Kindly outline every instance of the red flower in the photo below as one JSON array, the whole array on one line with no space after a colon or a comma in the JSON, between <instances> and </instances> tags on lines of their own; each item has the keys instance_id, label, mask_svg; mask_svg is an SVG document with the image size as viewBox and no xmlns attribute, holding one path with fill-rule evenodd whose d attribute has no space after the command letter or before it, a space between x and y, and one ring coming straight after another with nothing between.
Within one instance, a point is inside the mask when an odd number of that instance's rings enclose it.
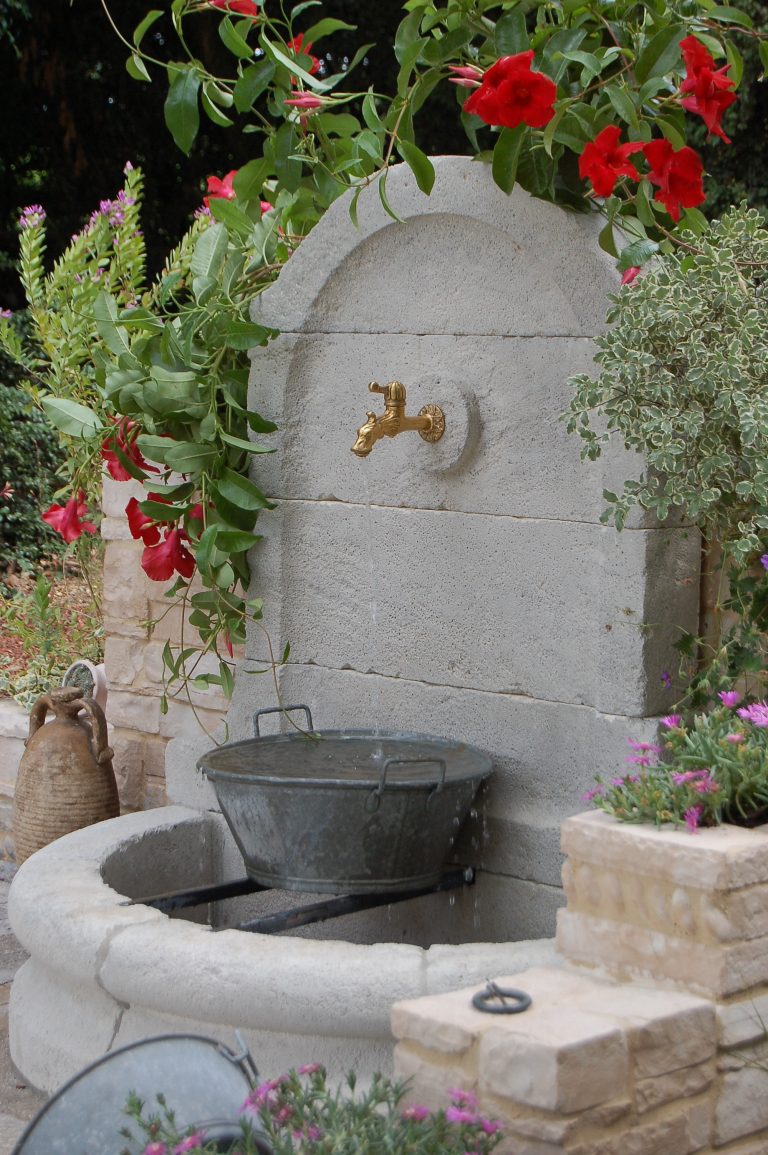
<instances>
[{"instance_id":1,"label":"red flower","mask_svg":"<svg viewBox=\"0 0 768 1155\"><path fill-rule=\"evenodd\" d=\"M188 539L183 530L173 528L167 532L162 542L156 545L147 545L142 553L141 565L147 576L156 581L165 581L171 578L175 571L187 579L191 578L195 568L195 559L182 543Z\"/></svg>"},{"instance_id":2,"label":"red flower","mask_svg":"<svg viewBox=\"0 0 768 1155\"><path fill-rule=\"evenodd\" d=\"M124 417L115 422L115 430L104 440L101 450L101 456L105 460L108 473L114 480L121 481L131 480L132 476L119 460L115 451L115 446L127 457L142 470L149 472L158 472L156 467L149 465L136 445L136 437L140 429L137 423Z\"/></svg>"},{"instance_id":3,"label":"red flower","mask_svg":"<svg viewBox=\"0 0 768 1155\"><path fill-rule=\"evenodd\" d=\"M251 0L208 0L210 6L222 10L245 16L249 16L257 19L259 12L258 6Z\"/></svg>"},{"instance_id":4,"label":"red flower","mask_svg":"<svg viewBox=\"0 0 768 1155\"><path fill-rule=\"evenodd\" d=\"M75 496L71 497L63 507L57 504L53 504L42 515L42 519L61 535L66 542L70 543L78 539L84 532L93 534L97 532L96 526L90 522L82 520L87 512L84 491L80 490Z\"/></svg>"},{"instance_id":5,"label":"red flower","mask_svg":"<svg viewBox=\"0 0 768 1155\"><path fill-rule=\"evenodd\" d=\"M632 266L625 270L621 278L621 285L623 286L631 284L634 281L641 271L641 267L636 266Z\"/></svg>"},{"instance_id":6,"label":"red flower","mask_svg":"<svg viewBox=\"0 0 768 1155\"><path fill-rule=\"evenodd\" d=\"M481 86L475 90L464 105L464 111L479 116L486 124L513 128L522 123L532 127L544 127L554 116L553 104L556 97L556 86L550 78L539 72L533 72L529 66L535 55L532 49L514 56L502 57L483 76Z\"/></svg>"},{"instance_id":7,"label":"red flower","mask_svg":"<svg viewBox=\"0 0 768 1155\"><path fill-rule=\"evenodd\" d=\"M587 143L579 159L579 173L582 179L590 179L595 194L602 197L611 195L620 176L625 176L635 180L640 180L639 174L628 158L631 153L642 150L642 142L632 142L619 145L620 127L611 125L602 130L594 140Z\"/></svg>"},{"instance_id":8,"label":"red flower","mask_svg":"<svg viewBox=\"0 0 768 1155\"><path fill-rule=\"evenodd\" d=\"M650 166L649 180L660 188L654 198L663 204L674 221L680 221L681 208L695 207L706 199L702 184L703 164L697 153L687 145L676 151L667 139L657 139L643 145L643 152Z\"/></svg>"},{"instance_id":9,"label":"red flower","mask_svg":"<svg viewBox=\"0 0 768 1155\"><path fill-rule=\"evenodd\" d=\"M682 107L701 116L710 134L716 134L726 142L730 143L720 124L721 115L737 98L733 90L734 82L726 76L730 63L715 71L713 58L706 47L691 34L680 42L680 45L688 74L680 87L680 92L689 94L681 100Z\"/></svg>"},{"instance_id":10,"label":"red flower","mask_svg":"<svg viewBox=\"0 0 768 1155\"><path fill-rule=\"evenodd\" d=\"M328 102L322 98L309 93L303 93L295 98L286 99L284 103L289 106L308 111L313 111L324 106Z\"/></svg>"},{"instance_id":11,"label":"red flower","mask_svg":"<svg viewBox=\"0 0 768 1155\"><path fill-rule=\"evenodd\" d=\"M125 510L131 534L134 539L142 539L145 545L156 545L160 540L160 532L159 525L139 509L139 502L133 496L126 505Z\"/></svg>"},{"instance_id":12,"label":"red flower","mask_svg":"<svg viewBox=\"0 0 768 1155\"><path fill-rule=\"evenodd\" d=\"M318 73L320 69L320 60L311 54L312 43L310 41L303 47L303 33L299 33L295 38L287 42L287 47L297 56L308 56L310 61L309 74L314 75ZM292 76L292 84L297 84L297 78Z\"/></svg>"},{"instance_id":13,"label":"red flower","mask_svg":"<svg viewBox=\"0 0 768 1155\"><path fill-rule=\"evenodd\" d=\"M210 199L223 199L232 200L236 198L236 194L233 185L234 178L237 176L238 170L232 170L222 179L210 175L207 179L207 189L208 195L204 199L204 203L208 208Z\"/></svg>"}]
</instances>

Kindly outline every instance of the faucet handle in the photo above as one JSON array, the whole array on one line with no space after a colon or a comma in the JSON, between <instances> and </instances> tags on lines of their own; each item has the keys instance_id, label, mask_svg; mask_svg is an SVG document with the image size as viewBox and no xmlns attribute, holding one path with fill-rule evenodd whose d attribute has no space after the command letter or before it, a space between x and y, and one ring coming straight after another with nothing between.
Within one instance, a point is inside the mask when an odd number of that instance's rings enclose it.
<instances>
[{"instance_id":1,"label":"faucet handle","mask_svg":"<svg viewBox=\"0 0 768 1155\"><path fill-rule=\"evenodd\" d=\"M368 386L369 391L373 393L377 393L386 395L388 390L388 386L383 386L379 384L375 381L371 381Z\"/></svg>"}]
</instances>

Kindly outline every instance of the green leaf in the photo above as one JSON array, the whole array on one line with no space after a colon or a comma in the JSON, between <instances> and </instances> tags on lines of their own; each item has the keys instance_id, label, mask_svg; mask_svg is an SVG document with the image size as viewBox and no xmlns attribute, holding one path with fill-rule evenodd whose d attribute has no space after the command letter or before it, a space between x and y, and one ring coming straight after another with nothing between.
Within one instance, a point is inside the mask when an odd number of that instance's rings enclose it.
<instances>
[{"instance_id":1,"label":"green leaf","mask_svg":"<svg viewBox=\"0 0 768 1155\"><path fill-rule=\"evenodd\" d=\"M758 45L758 49L763 69L763 74L768 73L768 40L761 40Z\"/></svg>"},{"instance_id":2,"label":"green leaf","mask_svg":"<svg viewBox=\"0 0 768 1155\"><path fill-rule=\"evenodd\" d=\"M246 322L231 321L222 325L218 331L221 338L226 347L243 350L247 350L257 345L265 345L272 331L254 323Z\"/></svg>"},{"instance_id":3,"label":"green leaf","mask_svg":"<svg viewBox=\"0 0 768 1155\"><path fill-rule=\"evenodd\" d=\"M269 41L263 31L260 37L261 46L269 57L277 63L288 69L291 74L297 77L308 87L318 92L325 92L334 86L328 81L323 81L312 75L297 64L295 60L284 52L276 45Z\"/></svg>"},{"instance_id":4,"label":"green leaf","mask_svg":"<svg viewBox=\"0 0 768 1155\"><path fill-rule=\"evenodd\" d=\"M220 682L223 695L226 699L231 699L234 689L234 678L233 673L229 665L225 661L220 661L219 666Z\"/></svg>"},{"instance_id":5,"label":"green leaf","mask_svg":"<svg viewBox=\"0 0 768 1155\"><path fill-rule=\"evenodd\" d=\"M671 24L660 31L650 40L639 56L634 69L636 79L640 85L650 78L665 75L673 69L679 63L681 56L679 44L685 29L681 24Z\"/></svg>"},{"instance_id":6,"label":"green leaf","mask_svg":"<svg viewBox=\"0 0 768 1155\"><path fill-rule=\"evenodd\" d=\"M742 56L735 44L730 39L725 43L726 52L726 56L730 66L728 76L732 80L735 87L738 87L742 79L744 68L744 61Z\"/></svg>"},{"instance_id":7,"label":"green leaf","mask_svg":"<svg viewBox=\"0 0 768 1155\"><path fill-rule=\"evenodd\" d=\"M665 138L671 142L675 149L679 149L686 145L686 137L670 120L660 116L656 116L655 121Z\"/></svg>"},{"instance_id":8,"label":"green leaf","mask_svg":"<svg viewBox=\"0 0 768 1155\"><path fill-rule=\"evenodd\" d=\"M508 13L504 15L497 21L494 33L494 39L495 49L498 56L514 55L530 48L530 40L527 29L524 8L522 4L518 4Z\"/></svg>"},{"instance_id":9,"label":"green leaf","mask_svg":"<svg viewBox=\"0 0 768 1155\"><path fill-rule=\"evenodd\" d=\"M618 258L618 254L613 233L613 222L610 218L599 234L598 241L599 247L614 258Z\"/></svg>"},{"instance_id":10,"label":"green leaf","mask_svg":"<svg viewBox=\"0 0 768 1155\"><path fill-rule=\"evenodd\" d=\"M412 44L419 36L422 15L421 11L414 11L402 20L396 31L394 48L396 59L401 66L411 50Z\"/></svg>"},{"instance_id":11,"label":"green leaf","mask_svg":"<svg viewBox=\"0 0 768 1155\"><path fill-rule=\"evenodd\" d=\"M327 17L320 20L316 23L308 28L304 34L304 43L314 43L327 36L337 31L356 31L358 27L342 20L330 17Z\"/></svg>"},{"instance_id":12,"label":"green leaf","mask_svg":"<svg viewBox=\"0 0 768 1155\"><path fill-rule=\"evenodd\" d=\"M96 321L97 332L109 350L117 357L130 352L130 346L127 334L117 325L118 313L117 304L109 294L102 290L97 294L92 307L93 314Z\"/></svg>"},{"instance_id":13,"label":"green leaf","mask_svg":"<svg viewBox=\"0 0 768 1155\"><path fill-rule=\"evenodd\" d=\"M492 172L494 182L507 194L511 193L515 183L522 144L526 133L526 126L522 124L513 129L502 128L493 151Z\"/></svg>"},{"instance_id":14,"label":"green leaf","mask_svg":"<svg viewBox=\"0 0 768 1155\"><path fill-rule=\"evenodd\" d=\"M397 142L397 149L413 173L420 190L428 196L431 192L434 184L435 176L434 167L428 157L414 144L400 138Z\"/></svg>"},{"instance_id":15,"label":"green leaf","mask_svg":"<svg viewBox=\"0 0 768 1155\"><path fill-rule=\"evenodd\" d=\"M257 158L250 161L239 169L233 183L234 188L239 200L246 202L261 200L264 182L268 178L270 171L269 162L264 158Z\"/></svg>"},{"instance_id":16,"label":"green leaf","mask_svg":"<svg viewBox=\"0 0 768 1155\"><path fill-rule=\"evenodd\" d=\"M208 94L207 88L203 87L201 94L201 104L203 109L210 120L219 127L229 127L233 125L233 120L225 115L213 102Z\"/></svg>"},{"instance_id":17,"label":"green leaf","mask_svg":"<svg viewBox=\"0 0 768 1155\"><path fill-rule=\"evenodd\" d=\"M255 510L274 507L266 497L250 479L229 469L225 469L221 477L216 480L216 489L231 503L249 510Z\"/></svg>"},{"instance_id":18,"label":"green leaf","mask_svg":"<svg viewBox=\"0 0 768 1155\"><path fill-rule=\"evenodd\" d=\"M211 466L218 456L217 448L211 444L188 442L174 442L165 454L165 463L181 473L196 473L206 469Z\"/></svg>"},{"instance_id":19,"label":"green leaf","mask_svg":"<svg viewBox=\"0 0 768 1155\"><path fill-rule=\"evenodd\" d=\"M185 154L189 154L199 128L198 92L202 80L195 69L185 67L180 71L175 71L172 76L164 107L165 122L176 144Z\"/></svg>"},{"instance_id":20,"label":"green leaf","mask_svg":"<svg viewBox=\"0 0 768 1155\"><path fill-rule=\"evenodd\" d=\"M227 253L228 243L228 233L226 228L221 222L214 222L206 228L196 243L190 264L191 271L195 277L216 277L220 271Z\"/></svg>"},{"instance_id":21,"label":"green leaf","mask_svg":"<svg viewBox=\"0 0 768 1155\"><path fill-rule=\"evenodd\" d=\"M244 239L249 239L255 224L239 205L222 197L211 197L210 202L210 211L215 220L220 221Z\"/></svg>"},{"instance_id":22,"label":"green leaf","mask_svg":"<svg viewBox=\"0 0 768 1155\"><path fill-rule=\"evenodd\" d=\"M136 53L134 53L126 59L126 70L133 79L140 81L151 82L151 77L142 58Z\"/></svg>"},{"instance_id":23,"label":"green leaf","mask_svg":"<svg viewBox=\"0 0 768 1155\"><path fill-rule=\"evenodd\" d=\"M155 23L157 19L163 15L163 10L151 9L144 17L136 27L133 33L133 42L137 49L139 48L144 36L151 26Z\"/></svg>"},{"instance_id":24,"label":"green leaf","mask_svg":"<svg viewBox=\"0 0 768 1155\"><path fill-rule=\"evenodd\" d=\"M640 267L659 251L659 243L646 239L639 239L622 250L619 259L619 270L623 272L632 267Z\"/></svg>"},{"instance_id":25,"label":"green leaf","mask_svg":"<svg viewBox=\"0 0 768 1155\"><path fill-rule=\"evenodd\" d=\"M274 447L268 447L262 446L254 442L248 441L222 431L220 435L223 441L227 444L244 452L252 454L272 453L276 451Z\"/></svg>"},{"instance_id":26,"label":"green leaf","mask_svg":"<svg viewBox=\"0 0 768 1155\"><path fill-rule=\"evenodd\" d=\"M634 127L638 126L638 116L636 107L627 89L613 84L607 84L604 90L613 108L625 123Z\"/></svg>"},{"instance_id":27,"label":"green leaf","mask_svg":"<svg viewBox=\"0 0 768 1155\"><path fill-rule=\"evenodd\" d=\"M750 16L742 10L731 6L715 6L706 10L706 19L712 19L730 24L736 24L748 29L753 29L753 22Z\"/></svg>"},{"instance_id":28,"label":"green leaf","mask_svg":"<svg viewBox=\"0 0 768 1155\"><path fill-rule=\"evenodd\" d=\"M274 76L276 69L275 62L269 58L265 58L246 68L235 84L233 93L235 108L241 113L249 110L257 99L265 90Z\"/></svg>"},{"instance_id":29,"label":"green leaf","mask_svg":"<svg viewBox=\"0 0 768 1155\"><path fill-rule=\"evenodd\" d=\"M220 38L227 49L235 56L242 59L253 59L254 50L235 28L229 16L225 16L220 22L218 30Z\"/></svg>"},{"instance_id":30,"label":"green leaf","mask_svg":"<svg viewBox=\"0 0 768 1155\"><path fill-rule=\"evenodd\" d=\"M363 100L362 109L363 118L368 128L375 133L385 133L385 126L378 113L375 100L373 93L369 90Z\"/></svg>"},{"instance_id":31,"label":"green leaf","mask_svg":"<svg viewBox=\"0 0 768 1155\"><path fill-rule=\"evenodd\" d=\"M251 548L258 539L255 535L237 530L226 530L220 529L217 538L217 547L228 554L235 554L245 552Z\"/></svg>"},{"instance_id":32,"label":"green leaf","mask_svg":"<svg viewBox=\"0 0 768 1155\"><path fill-rule=\"evenodd\" d=\"M349 215L355 228L359 231L359 225L357 207L359 199L362 189L362 185L358 185L353 194L350 200L349 207Z\"/></svg>"},{"instance_id":33,"label":"green leaf","mask_svg":"<svg viewBox=\"0 0 768 1155\"><path fill-rule=\"evenodd\" d=\"M44 397L41 402L47 416L56 427L68 435L79 438L89 438L102 429L101 421L90 409L70 399L54 397Z\"/></svg>"},{"instance_id":34,"label":"green leaf","mask_svg":"<svg viewBox=\"0 0 768 1155\"><path fill-rule=\"evenodd\" d=\"M386 189L386 173L384 171L378 181L378 190L380 199L385 212L393 219L403 224L402 220L392 207L389 201Z\"/></svg>"}]
</instances>

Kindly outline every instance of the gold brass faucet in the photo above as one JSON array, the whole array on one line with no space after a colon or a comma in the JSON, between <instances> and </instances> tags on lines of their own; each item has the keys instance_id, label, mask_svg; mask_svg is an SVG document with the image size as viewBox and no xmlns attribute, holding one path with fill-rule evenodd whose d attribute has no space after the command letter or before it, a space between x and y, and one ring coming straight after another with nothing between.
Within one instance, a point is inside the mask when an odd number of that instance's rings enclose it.
<instances>
[{"instance_id":1,"label":"gold brass faucet","mask_svg":"<svg viewBox=\"0 0 768 1155\"><path fill-rule=\"evenodd\" d=\"M367 412L365 424L357 431L357 439L351 451L361 458L369 456L375 442L385 436L394 437L403 432L410 430L418 431L421 437L428 442L437 442L443 435L445 428L445 419L443 411L438 405L425 405L414 418L405 416L406 388L400 381L393 381L383 386L373 381L368 385L369 392L384 394L385 413L379 417L373 412Z\"/></svg>"}]
</instances>

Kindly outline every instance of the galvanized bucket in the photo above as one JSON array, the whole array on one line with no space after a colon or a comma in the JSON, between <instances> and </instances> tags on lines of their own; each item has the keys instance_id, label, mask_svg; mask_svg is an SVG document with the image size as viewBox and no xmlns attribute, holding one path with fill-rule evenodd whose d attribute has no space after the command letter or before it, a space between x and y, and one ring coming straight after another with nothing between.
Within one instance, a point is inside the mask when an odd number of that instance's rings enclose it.
<instances>
[{"instance_id":1,"label":"galvanized bucket","mask_svg":"<svg viewBox=\"0 0 768 1155\"><path fill-rule=\"evenodd\" d=\"M215 748L199 759L198 764L214 785L221 809L243 856L249 877L263 886L308 892L340 894L391 893L429 887L436 884L480 783L493 772L491 760L485 753L462 743L419 734L364 731L314 731L307 706L291 706L284 711L305 710L309 731L262 736L259 730L259 716L275 711L259 711L254 717L255 738Z\"/></svg>"}]
</instances>

